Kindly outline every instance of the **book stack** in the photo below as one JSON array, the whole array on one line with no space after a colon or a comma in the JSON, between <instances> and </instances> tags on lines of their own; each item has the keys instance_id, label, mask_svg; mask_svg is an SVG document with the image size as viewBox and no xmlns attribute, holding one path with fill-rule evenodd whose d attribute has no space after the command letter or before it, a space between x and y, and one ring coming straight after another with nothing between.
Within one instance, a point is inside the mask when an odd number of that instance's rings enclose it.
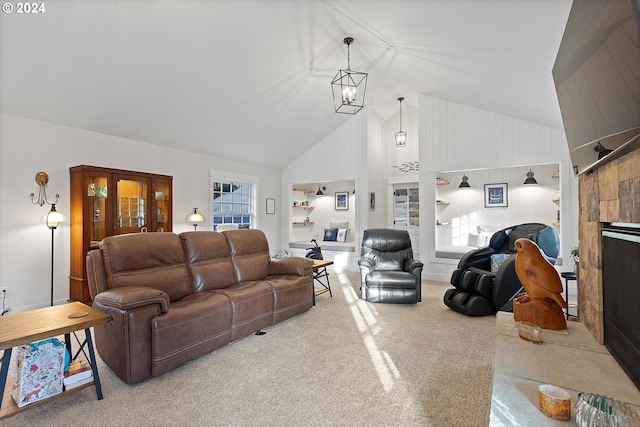
<instances>
[{"instance_id":1,"label":"book stack","mask_svg":"<svg viewBox=\"0 0 640 427\"><path fill-rule=\"evenodd\" d=\"M70 362L68 371L65 374L63 382L64 384L65 390L69 390L93 381L93 371L91 365L85 360L78 360Z\"/></svg>"}]
</instances>

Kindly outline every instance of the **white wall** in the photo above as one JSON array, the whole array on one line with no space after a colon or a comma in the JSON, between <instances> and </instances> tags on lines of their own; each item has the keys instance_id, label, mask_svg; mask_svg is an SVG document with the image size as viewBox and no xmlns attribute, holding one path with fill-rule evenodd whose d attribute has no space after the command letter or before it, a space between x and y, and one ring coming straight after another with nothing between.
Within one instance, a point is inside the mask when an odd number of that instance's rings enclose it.
<instances>
[{"instance_id":1,"label":"white wall","mask_svg":"<svg viewBox=\"0 0 640 427\"><path fill-rule=\"evenodd\" d=\"M209 198L209 169L226 170L256 176L260 179L258 199L258 226L267 235L272 255L281 250L279 227L282 210L276 210L276 215L265 215L265 198L280 200L280 171L215 157L167 148L146 143L4 114L0 114L0 287L9 287L8 304L17 312L49 305L50 285L51 232L40 220L50 207L33 205L28 194L38 191L34 178L38 170L49 173L48 195L61 194L57 210L69 216L69 167L82 164L173 175L173 231L177 233L192 229L183 220L193 207L198 207L208 220L201 229L211 229L211 216ZM67 301L69 286L69 227L63 223L55 232L54 302L61 303Z\"/></svg>"},{"instance_id":2,"label":"white wall","mask_svg":"<svg viewBox=\"0 0 640 427\"><path fill-rule=\"evenodd\" d=\"M303 221L308 216L311 222L307 224L292 225L289 241L303 241L308 243L317 234L319 243L323 238L324 229L329 227L330 222L348 222L351 230L347 241L353 242L355 238L353 227L355 223L355 204L356 197L353 191L355 187L355 181L336 181L322 184L324 196L317 196L316 192L320 184L310 183L294 184L295 188L315 189L304 196L302 192L293 192L292 196L296 198L298 202L306 200L311 208L291 208L293 221ZM335 192L347 192L349 197L348 210L335 210Z\"/></svg>"},{"instance_id":3,"label":"white wall","mask_svg":"<svg viewBox=\"0 0 640 427\"><path fill-rule=\"evenodd\" d=\"M385 121L384 140L387 161L385 165L385 170L387 177L394 178L394 182L411 182L401 178L410 175L416 175L417 171L404 172L399 167L408 162L416 162L419 160L420 144L420 136L418 126L418 109L410 105L403 105L402 116L403 130L407 132L407 142L406 147L396 147L395 142L395 134L399 129L399 113L395 114ZM396 101L396 108L398 103Z\"/></svg>"},{"instance_id":4,"label":"white wall","mask_svg":"<svg viewBox=\"0 0 640 427\"><path fill-rule=\"evenodd\" d=\"M282 217L282 242L293 241L292 237L300 237L300 231L294 233L292 224L293 216L291 207L294 200L291 190L295 183L315 183L327 185L337 181L352 181L355 185L355 196L351 193L349 204L350 215L354 215L352 233L356 246L359 247L359 235L368 222L368 197L360 197L361 194L368 194L367 163L367 133L368 109L366 108L349 118L345 123L282 170L281 177L281 192L283 196L280 203L280 210L288 214ZM318 226L322 226L327 218L321 218Z\"/></svg>"},{"instance_id":5,"label":"white wall","mask_svg":"<svg viewBox=\"0 0 640 427\"><path fill-rule=\"evenodd\" d=\"M560 208L560 203L553 200L558 194L560 182L553 174L559 169L559 163L532 166L538 185L523 185L529 167L500 168L464 171L468 178L469 188L459 188L462 172L439 173L439 177L447 180L450 184L436 186L436 198L450 204L442 204L436 206L436 217L442 225L437 226L436 249L452 245L467 245L469 235L476 236L478 226L492 226L495 230L521 223L537 222L551 225L558 221L557 212ZM506 183L508 190L507 207L485 207L484 184Z\"/></svg>"},{"instance_id":6,"label":"white wall","mask_svg":"<svg viewBox=\"0 0 640 427\"><path fill-rule=\"evenodd\" d=\"M386 148L388 141L383 138L384 126L383 120L376 113L370 112L368 120L367 145L367 170L368 188L363 190L362 197L368 200L367 204L368 228L382 228L386 226L386 207L388 203L387 195L385 189L386 174L385 172L387 163ZM371 207L370 199L372 196L372 192L375 199L375 208ZM364 229L360 229L361 235Z\"/></svg>"},{"instance_id":7,"label":"white wall","mask_svg":"<svg viewBox=\"0 0 640 427\"><path fill-rule=\"evenodd\" d=\"M562 226L560 232L562 258L569 259L569 250L576 244L578 235L577 180L572 173L567 145L563 130L555 129L507 116L443 100L425 95L419 95L420 171L421 224L434 224L420 229L421 258L425 265L425 278L448 282L457 261L443 261L435 259L436 223L436 194L435 177L443 172L458 171L460 176L464 170L470 176L472 170L508 168L515 166L532 167L554 163L559 164L561 197L560 204ZM493 175L490 180L497 182L506 182L499 176ZM502 223L511 219L501 217L496 220ZM429 205L426 201L432 201L433 205Z\"/></svg>"}]
</instances>

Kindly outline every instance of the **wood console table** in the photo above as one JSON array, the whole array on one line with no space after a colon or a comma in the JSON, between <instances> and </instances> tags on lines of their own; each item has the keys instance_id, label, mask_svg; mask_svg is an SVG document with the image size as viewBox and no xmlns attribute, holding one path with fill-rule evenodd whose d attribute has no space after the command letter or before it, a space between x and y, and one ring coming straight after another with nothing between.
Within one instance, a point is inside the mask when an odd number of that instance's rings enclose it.
<instances>
[{"instance_id":1,"label":"wood console table","mask_svg":"<svg viewBox=\"0 0 640 427\"><path fill-rule=\"evenodd\" d=\"M0 350L4 350L0 372L0 419L10 416L48 401L82 389L95 384L98 401L102 399L102 391L93 346L90 328L107 323L111 317L79 302L74 302L67 304L49 307L0 317ZM11 396L11 383L7 388L8 373L13 347L53 337L59 336L64 334L66 347L72 357L70 335L83 328L85 332L85 340L78 352L83 351L84 345L88 347L90 362L93 372L94 381L40 401L19 408Z\"/></svg>"}]
</instances>

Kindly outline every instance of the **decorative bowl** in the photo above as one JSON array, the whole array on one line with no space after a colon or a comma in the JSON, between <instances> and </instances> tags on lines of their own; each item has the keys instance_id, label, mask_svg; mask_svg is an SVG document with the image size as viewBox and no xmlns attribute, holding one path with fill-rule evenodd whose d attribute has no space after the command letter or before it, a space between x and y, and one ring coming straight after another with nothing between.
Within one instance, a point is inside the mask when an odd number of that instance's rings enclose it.
<instances>
[{"instance_id":1,"label":"decorative bowl","mask_svg":"<svg viewBox=\"0 0 640 427\"><path fill-rule=\"evenodd\" d=\"M524 321L518 321L517 325L519 336L523 339L535 343L542 344L542 328L528 322Z\"/></svg>"},{"instance_id":2,"label":"decorative bowl","mask_svg":"<svg viewBox=\"0 0 640 427\"><path fill-rule=\"evenodd\" d=\"M558 387L549 384L539 385L538 396L538 404L540 411L544 413L547 416L557 420L565 421L570 419L571 415L571 398L569 393Z\"/></svg>"},{"instance_id":3,"label":"decorative bowl","mask_svg":"<svg viewBox=\"0 0 640 427\"><path fill-rule=\"evenodd\" d=\"M577 402L575 408L575 418L576 422L579 427L640 427L640 418L631 406L625 403L606 396L592 393L579 393Z\"/></svg>"}]
</instances>

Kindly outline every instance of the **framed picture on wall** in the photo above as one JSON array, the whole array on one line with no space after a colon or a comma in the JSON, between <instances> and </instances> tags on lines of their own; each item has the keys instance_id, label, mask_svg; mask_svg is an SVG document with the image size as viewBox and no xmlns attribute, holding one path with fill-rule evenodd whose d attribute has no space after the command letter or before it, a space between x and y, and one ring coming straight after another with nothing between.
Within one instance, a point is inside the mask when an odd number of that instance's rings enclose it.
<instances>
[{"instance_id":1,"label":"framed picture on wall","mask_svg":"<svg viewBox=\"0 0 640 427\"><path fill-rule=\"evenodd\" d=\"M507 183L500 183L496 184L484 184L484 193L485 199L484 205L486 208L495 207L508 207L508 187Z\"/></svg>"},{"instance_id":2,"label":"framed picture on wall","mask_svg":"<svg viewBox=\"0 0 640 427\"><path fill-rule=\"evenodd\" d=\"M275 214L275 199L273 198L266 198L266 214Z\"/></svg>"},{"instance_id":3,"label":"framed picture on wall","mask_svg":"<svg viewBox=\"0 0 640 427\"><path fill-rule=\"evenodd\" d=\"M349 210L348 205L349 193L347 192L336 192L335 195L335 210Z\"/></svg>"}]
</instances>

